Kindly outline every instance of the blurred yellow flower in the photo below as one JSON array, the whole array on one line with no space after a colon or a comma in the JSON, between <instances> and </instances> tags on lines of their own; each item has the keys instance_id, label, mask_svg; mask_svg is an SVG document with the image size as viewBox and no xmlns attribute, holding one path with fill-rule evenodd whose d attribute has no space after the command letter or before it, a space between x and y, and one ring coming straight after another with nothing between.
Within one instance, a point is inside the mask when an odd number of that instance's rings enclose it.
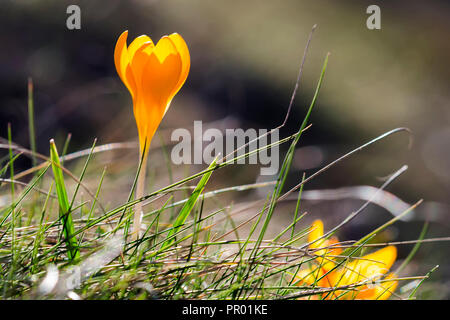
<instances>
[{"instance_id":1,"label":"blurred yellow flower","mask_svg":"<svg viewBox=\"0 0 450 320\"><path fill-rule=\"evenodd\" d=\"M397 286L398 282L394 280L390 281L386 281L397 277L393 272L389 274L380 282L385 274L389 271L396 259L397 253L396 247L392 246L388 246L379 250L337 267L335 260L337 255L341 254L341 249L333 247L338 241L338 238L324 239L320 239L323 235L323 224L321 220L316 220L312 225L311 231L308 238L309 246L317 257L315 260L318 266L312 269L307 270L303 270L297 274L298 284L316 285L323 288L332 288L356 285L365 281L370 283L359 286L357 286L352 290L336 290L329 293L324 293L323 297L327 299L360 299L369 300L382 299L380 300L388 299L395 290Z\"/></svg>"},{"instance_id":2,"label":"blurred yellow flower","mask_svg":"<svg viewBox=\"0 0 450 320\"><path fill-rule=\"evenodd\" d=\"M310 270L303 270L297 275L306 283L313 284L317 278L317 285L321 287L328 287L329 285L326 277L322 278L325 274L335 267L333 260L334 257L342 252L341 248L332 246L338 243L338 239L335 237L328 239L317 240L323 236L324 232L323 222L321 220L317 220L312 223L310 234L308 236L309 247L317 257L316 260L318 267L314 271Z\"/></svg>"},{"instance_id":3,"label":"blurred yellow flower","mask_svg":"<svg viewBox=\"0 0 450 320\"><path fill-rule=\"evenodd\" d=\"M162 37L155 46L151 39L147 35L138 36L127 48L127 41L128 31L124 31L117 40L114 55L116 69L122 81L128 89L133 99L133 109L139 135L140 148L142 153L145 144L147 153L152 139L173 98L183 85L188 75L190 67L190 57L188 48L183 38L177 33Z\"/></svg>"}]
</instances>

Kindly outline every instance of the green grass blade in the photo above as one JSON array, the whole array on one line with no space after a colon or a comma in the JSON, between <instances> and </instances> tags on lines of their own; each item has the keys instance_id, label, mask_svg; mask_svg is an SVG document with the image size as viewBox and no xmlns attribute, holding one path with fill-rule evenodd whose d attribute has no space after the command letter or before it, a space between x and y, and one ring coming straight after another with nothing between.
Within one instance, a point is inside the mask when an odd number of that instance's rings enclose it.
<instances>
[{"instance_id":1,"label":"green grass blade","mask_svg":"<svg viewBox=\"0 0 450 320\"><path fill-rule=\"evenodd\" d=\"M414 295L415 296L417 291L423 283L424 281L430 277L433 272L439 268L439 265L437 265L429 271L426 275L418 284L411 293L408 298L409 299L414 299Z\"/></svg>"},{"instance_id":2,"label":"green grass blade","mask_svg":"<svg viewBox=\"0 0 450 320\"><path fill-rule=\"evenodd\" d=\"M30 146L32 153L32 163L34 168L37 164L36 151L36 136L35 132L34 115L34 108L33 87L33 82L31 77L29 78L28 79L28 110L29 138Z\"/></svg>"},{"instance_id":3,"label":"green grass blade","mask_svg":"<svg viewBox=\"0 0 450 320\"><path fill-rule=\"evenodd\" d=\"M204 174L189 198L180 211L173 225L173 229L169 232L168 237L169 237L176 233L185 222L196 203L199 197L202 193L213 171L211 170ZM211 169L216 166L216 162L218 158L216 157L207 169ZM165 248L172 243L173 239L166 241L161 248Z\"/></svg>"},{"instance_id":4,"label":"green grass blade","mask_svg":"<svg viewBox=\"0 0 450 320\"><path fill-rule=\"evenodd\" d=\"M61 156L61 164L64 164L64 160L65 156L67 153L68 148L71 140L71 133L68 133L64 144L63 149ZM92 151L90 151L89 156L91 152Z\"/></svg>"},{"instance_id":5,"label":"green grass blade","mask_svg":"<svg viewBox=\"0 0 450 320\"><path fill-rule=\"evenodd\" d=\"M58 199L60 216L63 226L63 234L66 244L68 251L68 256L70 260L79 259L79 252L76 238L71 236L74 234L75 230L74 224L70 212L70 206L64 181L63 173L61 167L59 157L56 146L53 139L50 142L50 157L52 162L52 166Z\"/></svg>"},{"instance_id":6,"label":"green grass blade","mask_svg":"<svg viewBox=\"0 0 450 320\"><path fill-rule=\"evenodd\" d=\"M406 266L412 259L420 247L422 243L421 241L425 238L426 232L427 234L429 224L427 220L424 224L418 239L418 242L416 243L411 251L402 263L396 270L394 273L398 275Z\"/></svg>"}]
</instances>

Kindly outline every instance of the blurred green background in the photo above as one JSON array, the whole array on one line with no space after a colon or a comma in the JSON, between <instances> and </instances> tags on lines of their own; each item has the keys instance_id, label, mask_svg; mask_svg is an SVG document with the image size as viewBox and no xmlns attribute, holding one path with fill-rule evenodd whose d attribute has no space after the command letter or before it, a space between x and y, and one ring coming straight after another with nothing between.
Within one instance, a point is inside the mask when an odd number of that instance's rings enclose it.
<instances>
[{"instance_id":1,"label":"blurred green background","mask_svg":"<svg viewBox=\"0 0 450 320\"><path fill-rule=\"evenodd\" d=\"M407 134L395 135L346 160L306 185L305 189L326 189L362 185L380 186L383 178L407 163L410 169L387 189L408 204L423 198L425 202L416 212L412 221L400 223L385 236L387 240L417 239L424 220L430 218L431 226L427 237L450 236L450 91L449 33L450 27L450 3L446 1L355 1L272 0L220 1L196 0L73 1L3 0L0 5L0 136L6 137L8 121L12 126L14 142L29 147L27 113L27 78L31 76L35 84L35 105L38 151L48 155L48 140L54 137L61 146L68 132L72 133L71 151L89 147L94 137L99 137L99 144L136 140L137 134L131 109L131 98L115 72L113 57L115 41L123 30L130 30L129 40L146 33L156 42L163 35L178 31L189 45L192 62L188 80L173 102L162 124L170 132L170 128L191 127L194 120L217 121L223 126L271 128L281 123L287 109L308 35L313 25L318 24L306 61L304 74L288 125L281 133L286 135L298 128L311 98L326 54L331 53L324 84L312 119L313 126L302 138L296 157L290 184L297 184L303 172L309 174L346 152L395 127L409 127L413 132L413 145L409 150ZM442 242L423 245L407 271L411 274L423 274L436 265L440 266L422 292L422 298L450 298L450 273L449 244ZM363 202L356 200L345 199L337 201L304 202L311 219L320 217L328 221L329 229ZM374 206L340 232L341 239L356 239L391 217L384 209ZM81 30L68 30L66 9L72 3L81 7ZM372 3L381 7L381 30L368 30L366 9ZM257 170L242 175L242 170L224 178L223 186L255 182ZM400 258L404 258L413 246L405 245L400 247ZM23 161L24 168L31 164Z\"/></svg>"}]
</instances>

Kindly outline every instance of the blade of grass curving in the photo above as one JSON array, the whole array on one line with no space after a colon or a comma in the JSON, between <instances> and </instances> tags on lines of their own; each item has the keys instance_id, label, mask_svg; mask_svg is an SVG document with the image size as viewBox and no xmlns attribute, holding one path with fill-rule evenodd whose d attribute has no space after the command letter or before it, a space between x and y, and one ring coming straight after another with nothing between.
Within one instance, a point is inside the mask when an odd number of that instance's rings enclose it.
<instances>
[{"instance_id":1,"label":"blade of grass curving","mask_svg":"<svg viewBox=\"0 0 450 320\"><path fill-rule=\"evenodd\" d=\"M209 171L203 175L196 187L189 198L180 211L173 225L173 229L169 232L168 237L169 237L176 233L179 229L185 222L197 201L199 197L202 193L213 171ZM214 169L216 166L216 162L219 157L216 157L209 166L208 169ZM173 239L165 242L162 246L163 249L170 245L173 241Z\"/></svg>"},{"instance_id":2,"label":"blade of grass curving","mask_svg":"<svg viewBox=\"0 0 450 320\"><path fill-rule=\"evenodd\" d=\"M11 160L8 160L4 167L0 170L0 177L5 175L5 174L10 166L11 166L11 162L14 163L14 161L22 154L20 153L19 153L15 155L14 156ZM7 156L8 158L10 157L9 152Z\"/></svg>"},{"instance_id":3,"label":"blade of grass curving","mask_svg":"<svg viewBox=\"0 0 450 320\"><path fill-rule=\"evenodd\" d=\"M62 165L64 164L65 156L67 153L68 148L71 140L72 135L73 134L69 133L68 134L65 141L60 159ZM92 151L91 149L89 155L93 152Z\"/></svg>"},{"instance_id":4,"label":"blade of grass curving","mask_svg":"<svg viewBox=\"0 0 450 320\"><path fill-rule=\"evenodd\" d=\"M65 187L63 174L60 166L60 162L58 153L53 138L50 142L50 158L51 158L55 184L58 198L60 217L62 218L63 230L63 234L67 249L68 258L72 261L80 257L76 238L71 236L74 234L75 230L74 224L70 212L70 206L68 200L67 192Z\"/></svg>"},{"instance_id":5,"label":"blade of grass curving","mask_svg":"<svg viewBox=\"0 0 450 320\"><path fill-rule=\"evenodd\" d=\"M424 224L418 239L418 242L416 243L411 251L402 263L394 272L394 273L398 275L406 266L412 259L420 247L422 243L422 241L425 237L428 230L429 223L427 220Z\"/></svg>"},{"instance_id":6,"label":"blade of grass curving","mask_svg":"<svg viewBox=\"0 0 450 320\"><path fill-rule=\"evenodd\" d=\"M436 265L436 266L432 268L418 284L413 290L409 296L408 299L410 300L415 298L414 296L425 280L429 278L433 272L439 268L439 265Z\"/></svg>"},{"instance_id":7,"label":"blade of grass curving","mask_svg":"<svg viewBox=\"0 0 450 320\"><path fill-rule=\"evenodd\" d=\"M307 213L303 213L303 214L299 216L289 225L276 236L273 238L272 242L274 242L278 241L281 237L295 226L306 214ZM283 245L287 245L292 243L294 240L298 240L298 236L295 236L295 232L294 234L291 234L289 240L283 243ZM306 229L301 231L299 235L301 235L301 237L304 237L309 229L310 228L306 228ZM273 250L275 250L275 251L279 250L278 248Z\"/></svg>"}]
</instances>

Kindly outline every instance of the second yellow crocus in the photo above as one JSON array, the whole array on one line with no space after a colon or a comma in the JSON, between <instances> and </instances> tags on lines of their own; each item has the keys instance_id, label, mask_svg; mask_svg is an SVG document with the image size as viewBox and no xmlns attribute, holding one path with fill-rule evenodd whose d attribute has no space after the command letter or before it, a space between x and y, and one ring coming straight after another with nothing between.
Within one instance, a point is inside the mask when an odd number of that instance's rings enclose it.
<instances>
[{"instance_id":1,"label":"second yellow crocus","mask_svg":"<svg viewBox=\"0 0 450 320\"><path fill-rule=\"evenodd\" d=\"M309 247L316 256L315 262L316 266L311 269L303 270L296 276L299 284L315 285L322 288L354 287L349 290L336 290L322 294L322 297L326 299L361 299L365 300L388 299L396 289L398 282L394 280L396 276L393 272L385 276L396 260L397 254L397 249L393 246L388 246L374 252L355 259L349 263L345 263L337 267L336 258L341 253L341 249L333 246L338 242L338 238L324 239L320 239L324 235L323 228L323 224L321 220L316 220L313 224L308 239ZM364 282L368 282L368 284L358 285Z\"/></svg>"}]
</instances>

